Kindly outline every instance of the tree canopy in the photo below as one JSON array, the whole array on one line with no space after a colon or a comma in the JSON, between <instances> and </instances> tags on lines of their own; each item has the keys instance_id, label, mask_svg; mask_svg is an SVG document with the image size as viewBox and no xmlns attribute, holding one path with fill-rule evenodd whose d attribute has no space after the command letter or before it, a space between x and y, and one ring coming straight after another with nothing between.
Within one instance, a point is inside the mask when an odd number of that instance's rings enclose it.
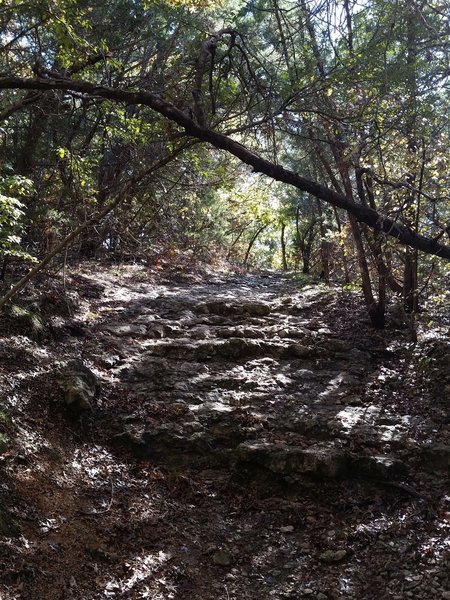
<instances>
[{"instance_id":1,"label":"tree canopy","mask_svg":"<svg viewBox=\"0 0 450 600\"><path fill-rule=\"evenodd\" d=\"M17 233L6 208L0 246L9 252L11 235L20 235L24 252L38 254L51 238L62 240L82 221L106 219L97 240L85 235L81 242L84 253L126 238L144 246L150 241L172 239L177 244L234 248L235 241L254 244L253 236L282 226L282 265L287 268L285 227L293 256L302 249L301 220L310 238L308 254L316 249L318 269L328 278L331 264L339 263L348 280L354 255L369 313L375 326L383 325L386 287L402 295L406 310L417 309L419 284L436 267L417 252L450 259L450 183L448 174L449 30L446 2L327 0L257 0L243 4L232 0L219 3L119 0L95 3L60 0L36 3L2 2L1 71L2 182L12 177L29 179L31 186L21 219L29 220L24 236L17 217ZM258 176L239 166L239 161L258 173L297 190L292 195L277 187L272 219L254 211L254 217L241 219L239 204L228 199L239 196L235 182L245 179L257 186Z\"/></svg>"}]
</instances>

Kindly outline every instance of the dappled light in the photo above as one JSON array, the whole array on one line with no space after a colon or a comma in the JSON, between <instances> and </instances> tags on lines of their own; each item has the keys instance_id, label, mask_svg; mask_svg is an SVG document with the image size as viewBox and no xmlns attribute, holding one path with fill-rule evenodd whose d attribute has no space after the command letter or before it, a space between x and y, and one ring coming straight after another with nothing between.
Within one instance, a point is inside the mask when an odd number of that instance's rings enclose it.
<instances>
[{"instance_id":1,"label":"dappled light","mask_svg":"<svg viewBox=\"0 0 450 600\"><path fill-rule=\"evenodd\" d=\"M9 514L21 524L21 533L3 558L8 589L37 590L41 598L55 598L59 589L72 598L208 598L269 597L272 590L287 597L318 597L324 590L333 597L400 597L409 590L431 600L446 590L450 501L440 479L445 462L446 432L436 425L441 406L432 372L417 370L428 352L429 335L422 346L392 345L388 332L374 336L355 293L329 288L324 296L318 288L299 289L293 280L270 273L244 276L228 275L195 282L144 282L142 269L122 267L120 281L112 270L86 268L82 277L87 290L94 284L102 286L94 297L86 297L79 309L78 324L85 327L82 337L67 332L58 344L46 342L39 350L36 340L13 338L8 352L27 357L20 372L11 379L7 402L16 424L15 440L21 455L10 455L4 489L16 499ZM76 417L63 407L54 366L80 351L102 385L91 411ZM421 406L412 407L406 402L409 386L421 388Z\"/></svg>"},{"instance_id":2,"label":"dappled light","mask_svg":"<svg viewBox=\"0 0 450 600\"><path fill-rule=\"evenodd\" d=\"M95 0L0 0L0 600L450 600L450 191L449 0Z\"/></svg>"}]
</instances>

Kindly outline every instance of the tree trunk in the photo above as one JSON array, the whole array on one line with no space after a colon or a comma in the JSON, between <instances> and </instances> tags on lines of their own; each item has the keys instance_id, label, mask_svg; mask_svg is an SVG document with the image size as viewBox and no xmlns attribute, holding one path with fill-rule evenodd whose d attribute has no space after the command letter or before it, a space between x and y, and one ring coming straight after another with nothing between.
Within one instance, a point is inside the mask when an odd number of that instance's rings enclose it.
<instances>
[{"instance_id":1,"label":"tree trunk","mask_svg":"<svg viewBox=\"0 0 450 600\"><path fill-rule=\"evenodd\" d=\"M349 214L349 219L355 244L360 270L361 279L363 294L372 326L377 329L383 329L385 325L385 309L384 302L376 301L373 294L372 285L363 242L359 225L355 218Z\"/></svg>"},{"instance_id":2,"label":"tree trunk","mask_svg":"<svg viewBox=\"0 0 450 600\"><path fill-rule=\"evenodd\" d=\"M333 207L336 223L339 235L339 240L340 240L339 244L340 248L343 267L344 273L344 280L345 284L350 284L350 277L347 257L342 241L342 227L340 218L339 213L336 207Z\"/></svg>"},{"instance_id":3,"label":"tree trunk","mask_svg":"<svg viewBox=\"0 0 450 600\"><path fill-rule=\"evenodd\" d=\"M409 314L417 311L417 262L416 257L411 249L407 248L405 252L404 277L403 290L403 302L405 311Z\"/></svg>"},{"instance_id":4,"label":"tree trunk","mask_svg":"<svg viewBox=\"0 0 450 600\"><path fill-rule=\"evenodd\" d=\"M408 151L409 159L406 168L408 172L406 176L407 183L413 188L416 180L417 158L416 122L417 118L416 108L417 88L416 60L417 62L416 8L412 0L408 0L406 8L407 12L407 45L406 54L408 91L410 104L406 120L406 133L408 140ZM410 248L406 248L405 252L403 298L404 310L411 315L417 311L418 277L418 255ZM405 200L405 213L404 217L408 226L412 228L418 223L419 197L416 193L409 191Z\"/></svg>"},{"instance_id":5,"label":"tree trunk","mask_svg":"<svg viewBox=\"0 0 450 600\"><path fill-rule=\"evenodd\" d=\"M10 258L6 255L2 256L2 265L0 275L0 281L4 281L5 280L6 272L8 264L8 258Z\"/></svg>"},{"instance_id":6,"label":"tree trunk","mask_svg":"<svg viewBox=\"0 0 450 600\"><path fill-rule=\"evenodd\" d=\"M321 238L320 254L321 256L321 272L320 277L324 282L328 284L330 280L330 273L328 245L326 239L326 232L325 228L324 223L323 213L321 204L318 199L316 203L319 217L319 227Z\"/></svg>"},{"instance_id":7,"label":"tree trunk","mask_svg":"<svg viewBox=\"0 0 450 600\"><path fill-rule=\"evenodd\" d=\"M243 263L244 267L247 267L249 256L252 248L258 237L263 230L267 228L268 224L265 224L260 227L254 234L251 239L248 245L246 253L244 259Z\"/></svg>"},{"instance_id":8,"label":"tree trunk","mask_svg":"<svg viewBox=\"0 0 450 600\"><path fill-rule=\"evenodd\" d=\"M247 224L242 227L240 231L236 237L232 242L230 246L226 255L226 260L230 259L233 250L246 230L248 228L249 224Z\"/></svg>"},{"instance_id":9,"label":"tree trunk","mask_svg":"<svg viewBox=\"0 0 450 600\"><path fill-rule=\"evenodd\" d=\"M281 224L281 234L280 239L281 239L282 261L282 267L284 271L288 270L286 251L286 247L285 232L286 225L283 221Z\"/></svg>"}]
</instances>

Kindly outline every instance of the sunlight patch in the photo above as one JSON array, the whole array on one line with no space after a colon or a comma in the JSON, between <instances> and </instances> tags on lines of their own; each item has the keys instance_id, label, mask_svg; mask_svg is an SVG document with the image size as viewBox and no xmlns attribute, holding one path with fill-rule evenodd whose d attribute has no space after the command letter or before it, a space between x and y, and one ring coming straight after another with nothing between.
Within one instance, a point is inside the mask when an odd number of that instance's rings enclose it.
<instances>
[{"instance_id":1,"label":"sunlight patch","mask_svg":"<svg viewBox=\"0 0 450 600\"><path fill-rule=\"evenodd\" d=\"M340 421L343 429L348 433L359 423L360 424L373 426L380 413L381 408L374 405L372 405L364 408L348 406L336 414L336 420Z\"/></svg>"},{"instance_id":2,"label":"sunlight patch","mask_svg":"<svg viewBox=\"0 0 450 600\"><path fill-rule=\"evenodd\" d=\"M161 551L157 552L159 553L138 556L125 563L125 567L130 570L131 574L128 578L124 580L113 579L108 582L104 589L103 595L108 598L112 598L122 596L125 592L136 591L139 595L135 598L158 598L159 596L155 594L155 590L150 589L146 584L139 592L136 588L147 580L148 585L152 583L156 580L149 581L150 577L154 576L160 567L171 559L171 554ZM162 575L155 581L160 585L164 586L166 593L164 597L168 599L173 598L175 589L173 585L168 582Z\"/></svg>"}]
</instances>

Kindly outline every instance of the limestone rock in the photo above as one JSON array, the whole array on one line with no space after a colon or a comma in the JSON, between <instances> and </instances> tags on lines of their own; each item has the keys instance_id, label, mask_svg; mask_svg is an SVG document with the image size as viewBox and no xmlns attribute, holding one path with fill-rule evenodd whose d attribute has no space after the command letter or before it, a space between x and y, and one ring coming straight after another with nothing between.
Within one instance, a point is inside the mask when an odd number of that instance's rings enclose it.
<instances>
[{"instance_id":1,"label":"limestone rock","mask_svg":"<svg viewBox=\"0 0 450 600\"><path fill-rule=\"evenodd\" d=\"M294 530L294 526L290 525L286 526L283 526L279 529L281 533L292 533Z\"/></svg>"},{"instance_id":2,"label":"limestone rock","mask_svg":"<svg viewBox=\"0 0 450 600\"><path fill-rule=\"evenodd\" d=\"M64 370L60 379L60 385L64 393L64 399L67 406L78 412L92 409L92 403L99 391L100 387L97 379L93 372L80 361L75 359L70 361Z\"/></svg>"},{"instance_id":3,"label":"limestone rock","mask_svg":"<svg viewBox=\"0 0 450 600\"><path fill-rule=\"evenodd\" d=\"M242 304L243 311L252 316L265 316L269 315L271 311L271 307L269 305L262 302L252 301L247 301Z\"/></svg>"},{"instance_id":4,"label":"limestone rock","mask_svg":"<svg viewBox=\"0 0 450 600\"><path fill-rule=\"evenodd\" d=\"M171 370L169 363L166 359L152 356L145 356L140 362L127 366L120 372L121 379L130 382L151 381L158 381L161 389L164 389L166 380L170 376Z\"/></svg>"},{"instance_id":5,"label":"limestone rock","mask_svg":"<svg viewBox=\"0 0 450 600\"><path fill-rule=\"evenodd\" d=\"M233 408L220 402L205 402L196 406L192 406L191 409L193 411L200 417L210 423L224 422L229 414L233 412Z\"/></svg>"},{"instance_id":6,"label":"limestone rock","mask_svg":"<svg viewBox=\"0 0 450 600\"><path fill-rule=\"evenodd\" d=\"M125 424L122 440L130 444L131 448L138 456L160 461L167 465L178 466L188 464L192 462L196 464L208 464L214 453L211 451L212 437L204 431L201 425L197 428L190 426L196 423L192 422L187 424L167 423L150 428L137 424ZM197 432L192 429L199 429Z\"/></svg>"},{"instance_id":7,"label":"limestone rock","mask_svg":"<svg viewBox=\"0 0 450 600\"><path fill-rule=\"evenodd\" d=\"M300 477L306 475L318 478L334 478L349 477L390 480L406 475L407 469L403 462L394 458L385 456L364 456L351 454L335 447L333 443L317 443L305 448L281 444L262 442L242 442L237 449L237 468L248 466L262 467L288 481L295 481Z\"/></svg>"},{"instance_id":8,"label":"limestone rock","mask_svg":"<svg viewBox=\"0 0 450 600\"><path fill-rule=\"evenodd\" d=\"M282 358L288 358L292 357L297 358L312 358L316 356L316 352L315 348L296 343L290 345L284 350L282 354Z\"/></svg>"},{"instance_id":9,"label":"limestone rock","mask_svg":"<svg viewBox=\"0 0 450 600\"><path fill-rule=\"evenodd\" d=\"M351 348L347 342L343 340L331 337L327 337L332 333L328 330L319 329L318 333L323 334L326 338L326 348L329 353L346 353L350 352Z\"/></svg>"},{"instance_id":10,"label":"limestone rock","mask_svg":"<svg viewBox=\"0 0 450 600\"><path fill-rule=\"evenodd\" d=\"M198 312L223 316L227 316L241 314L243 313L242 305L223 300L212 300L200 306Z\"/></svg>"},{"instance_id":11,"label":"limestone rock","mask_svg":"<svg viewBox=\"0 0 450 600\"><path fill-rule=\"evenodd\" d=\"M348 351L347 356L348 358L353 361L363 363L369 362L371 360L371 356L369 352L362 351L357 348L352 348Z\"/></svg>"},{"instance_id":12,"label":"limestone rock","mask_svg":"<svg viewBox=\"0 0 450 600\"><path fill-rule=\"evenodd\" d=\"M219 549L214 552L214 553L212 557L214 564L221 566L230 566L232 562L232 558L231 554L227 551Z\"/></svg>"},{"instance_id":13,"label":"limestone rock","mask_svg":"<svg viewBox=\"0 0 450 600\"><path fill-rule=\"evenodd\" d=\"M107 369L111 369L113 368L121 362L121 358L120 355L116 354L107 354L103 356L101 361L103 366Z\"/></svg>"},{"instance_id":14,"label":"limestone rock","mask_svg":"<svg viewBox=\"0 0 450 600\"><path fill-rule=\"evenodd\" d=\"M322 562L329 564L333 564L341 562L348 554L346 550L341 549L336 551L328 550L319 555L318 559Z\"/></svg>"},{"instance_id":15,"label":"limestone rock","mask_svg":"<svg viewBox=\"0 0 450 600\"><path fill-rule=\"evenodd\" d=\"M355 477L360 477L370 479L392 480L407 475L407 469L405 464L401 461L392 457L376 455L368 456L350 456L350 470Z\"/></svg>"},{"instance_id":16,"label":"limestone rock","mask_svg":"<svg viewBox=\"0 0 450 600\"><path fill-rule=\"evenodd\" d=\"M139 324L125 324L121 325L110 325L105 330L115 336L122 337L143 336L147 334L147 329L145 325Z\"/></svg>"},{"instance_id":17,"label":"limestone rock","mask_svg":"<svg viewBox=\"0 0 450 600\"><path fill-rule=\"evenodd\" d=\"M294 480L300 475L311 475L319 477L334 478L344 474L347 468L347 459L344 453L337 450L331 445L315 444L307 448L303 448L281 444L261 442L244 442L238 446L237 451L238 464L246 463L261 467L290 480Z\"/></svg>"},{"instance_id":18,"label":"limestone rock","mask_svg":"<svg viewBox=\"0 0 450 600\"><path fill-rule=\"evenodd\" d=\"M199 340L195 342L182 338L174 342L163 343L152 349L153 356L163 356L173 360L195 360L199 361L218 360L234 360L245 359L267 355L276 356L280 355L283 350L283 345L275 343L237 337L230 337L225 339L207 340Z\"/></svg>"},{"instance_id":19,"label":"limestone rock","mask_svg":"<svg viewBox=\"0 0 450 600\"><path fill-rule=\"evenodd\" d=\"M152 323L150 327L146 330L147 337L158 339L159 338L160 339L166 337L169 332L169 327L161 323Z\"/></svg>"}]
</instances>

